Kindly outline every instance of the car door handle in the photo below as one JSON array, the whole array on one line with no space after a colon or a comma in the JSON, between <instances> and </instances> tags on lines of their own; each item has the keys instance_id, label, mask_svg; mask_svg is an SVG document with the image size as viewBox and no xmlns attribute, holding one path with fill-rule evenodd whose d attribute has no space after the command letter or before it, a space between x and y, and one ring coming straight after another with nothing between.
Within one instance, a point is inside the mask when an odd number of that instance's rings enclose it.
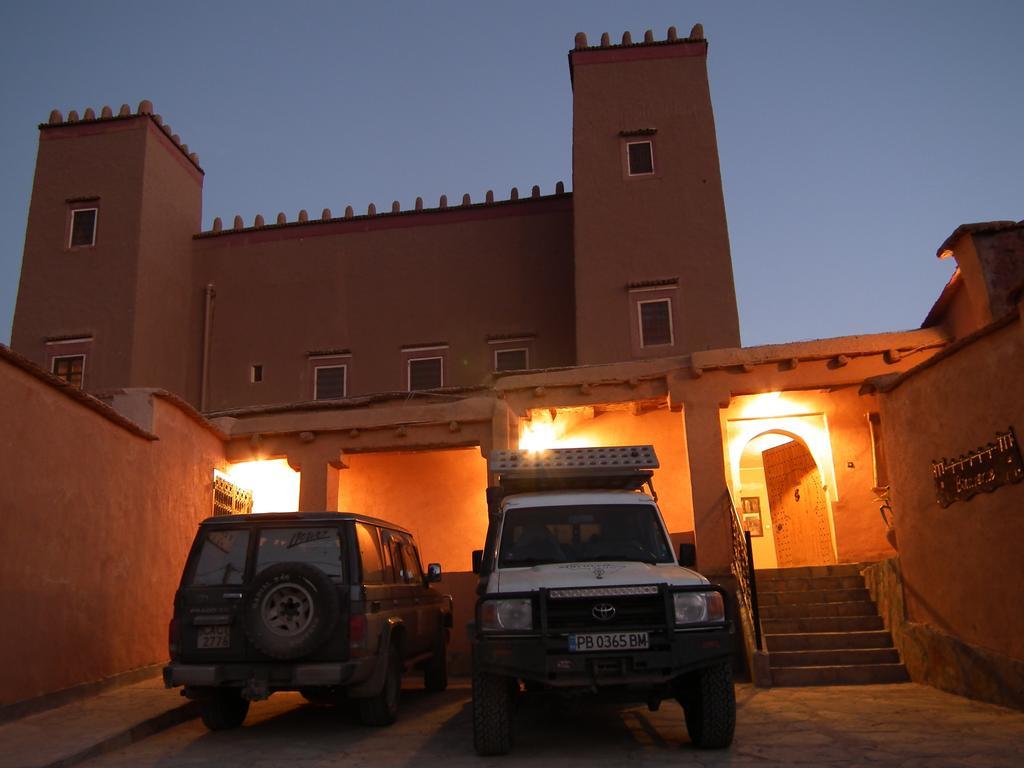
<instances>
[{"instance_id":1,"label":"car door handle","mask_svg":"<svg viewBox=\"0 0 1024 768\"><path fill-rule=\"evenodd\" d=\"M238 600L242 599L243 594L239 592L233 592L229 593L223 593L221 597L225 599Z\"/></svg>"}]
</instances>

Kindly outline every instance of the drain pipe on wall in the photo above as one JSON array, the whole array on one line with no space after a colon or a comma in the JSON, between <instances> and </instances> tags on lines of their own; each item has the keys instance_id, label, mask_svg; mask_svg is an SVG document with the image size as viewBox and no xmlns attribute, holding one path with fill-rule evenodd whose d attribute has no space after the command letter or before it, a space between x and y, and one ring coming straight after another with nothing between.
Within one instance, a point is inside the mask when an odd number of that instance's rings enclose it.
<instances>
[{"instance_id":1,"label":"drain pipe on wall","mask_svg":"<svg viewBox=\"0 0 1024 768\"><path fill-rule=\"evenodd\" d=\"M201 377L200 412L205 412L207 407L208 375L210 344L212 329L212 321L213 307L216 291L213 283L208 283L205 288L205 299Z\"/></svg>"}]
</instances>

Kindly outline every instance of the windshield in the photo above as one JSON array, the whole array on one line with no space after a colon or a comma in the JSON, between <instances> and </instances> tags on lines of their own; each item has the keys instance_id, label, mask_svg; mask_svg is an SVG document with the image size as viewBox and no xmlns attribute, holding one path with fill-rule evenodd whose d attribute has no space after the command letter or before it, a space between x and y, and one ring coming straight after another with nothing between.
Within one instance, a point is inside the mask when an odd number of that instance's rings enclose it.
<instances>
[{"instance_id":1,"label":"windshield","mask_svg":"<svg viewBox=\"0 0 1024 768\"><path fill-rule=\"evenodd\" d=\"M606 561L614 560L659 563L673 563L671 551L655 508L648 504L609 504L605 505L577 505L509 508L505 513L499 556L499 567L523 567L550 563Z\"/></svg>"}]
</instances>

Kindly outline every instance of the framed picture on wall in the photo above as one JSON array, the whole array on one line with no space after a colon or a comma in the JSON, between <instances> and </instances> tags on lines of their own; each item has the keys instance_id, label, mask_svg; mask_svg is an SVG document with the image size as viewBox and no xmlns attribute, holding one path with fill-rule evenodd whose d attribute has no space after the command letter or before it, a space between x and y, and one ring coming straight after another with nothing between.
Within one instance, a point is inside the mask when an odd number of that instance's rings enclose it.
<instances>
[{"instance_id":1,"label":"framed picture on wall","mask_svg":"<svg viewBox=\"0 0 1024 768\"><path fill-rule=\"evenodd\" d=\"M763 525L761 516L760 503L759 497L741 497L741 513L745 530L750 532L752 537L759 536L763 536Z\"/></svg>"}]
</instances>

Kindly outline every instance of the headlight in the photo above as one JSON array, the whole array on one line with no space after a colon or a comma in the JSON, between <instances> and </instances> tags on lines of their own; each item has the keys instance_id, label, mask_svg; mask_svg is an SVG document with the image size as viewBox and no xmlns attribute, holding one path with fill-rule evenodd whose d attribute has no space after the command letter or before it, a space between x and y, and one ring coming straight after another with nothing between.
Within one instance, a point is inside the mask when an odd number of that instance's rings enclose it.
<instances>
[{"instance_id":1,"label":"headlight","mask_svg":"<svg viewBox=\"0 0 1024 768\"><path fill-rule=\"evenodd\" d=\"M508 630L529 630L533 628L532 603L529 598L516 598L518 599L491 600L484 603L481 608L481 628L485 631Z\"/></svg>"},{"instance_id":2,"label":"headlight","mask_svg":"<svg viewBox=\"0 0 1024 768\"><path fill-rule=\"evenodd\" d=\"M676 624L683 625L718 622L724 621L724 605L721 594L717 592L677 592L673 594Z\"/></svg>"}]
</instances>

